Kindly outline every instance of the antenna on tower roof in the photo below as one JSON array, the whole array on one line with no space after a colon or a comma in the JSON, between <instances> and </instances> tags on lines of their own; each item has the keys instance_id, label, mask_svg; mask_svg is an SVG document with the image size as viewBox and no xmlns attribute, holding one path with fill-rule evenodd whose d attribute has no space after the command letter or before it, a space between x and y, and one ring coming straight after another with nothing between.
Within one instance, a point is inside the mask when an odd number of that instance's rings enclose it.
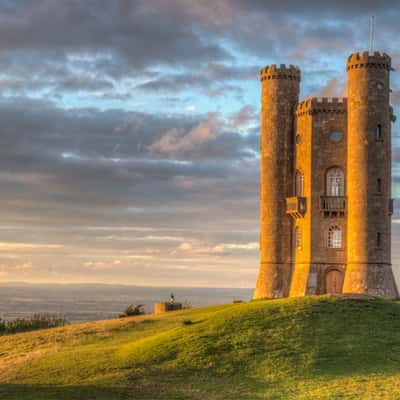
<instances>
[{"instance_id":1,"label":"antenna on tower roof","mask_svg":"<svg viewBox=\"0 0 400 400\"><path fill-rule=\"evenodd\" d=\"M370 18L370 35L369 52L372 53L373 53L374 39L374 30L375 18L376 17L372 16Z\"/></svg>"}]
</instances>

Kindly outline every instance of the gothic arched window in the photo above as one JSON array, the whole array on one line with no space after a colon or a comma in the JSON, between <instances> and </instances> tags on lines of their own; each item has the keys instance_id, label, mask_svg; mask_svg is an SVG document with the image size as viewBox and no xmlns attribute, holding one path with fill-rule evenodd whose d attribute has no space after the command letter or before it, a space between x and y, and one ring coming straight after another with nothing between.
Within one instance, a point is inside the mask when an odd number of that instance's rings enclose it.
<instances>
[{"instance_id":1,"label":"gothic arched window","mask_svg":"<svg viewBox=\"0 0 400 400\"><path fill-rule=\"evenodd\" d=\"M340 226L335 225L330 227L329 226L327 242L328 248L341 248L342 246L342 231Z\"/></svg>"},{"instance_id":2,"label":"gothic arched window","mask_svg":"<svg viewBox=\"0 0 400 400\"><path fill-rule=\"evenodd\" d=\"M343 170L337 167L333 167L328 170L326 176L326 188L327 196L344 196L344 175Z\"/></svg>"},{"instance_id":3,"label":"gothic arched window","mask_svg":"<svg viewBox=\"0 0 400 400\"><path fill-rule=\"evenodd\" d=\"M304 174L300 171L296 171L295 191L297 197L303 197L304 193Z\"/></svg>"}]
</instances>

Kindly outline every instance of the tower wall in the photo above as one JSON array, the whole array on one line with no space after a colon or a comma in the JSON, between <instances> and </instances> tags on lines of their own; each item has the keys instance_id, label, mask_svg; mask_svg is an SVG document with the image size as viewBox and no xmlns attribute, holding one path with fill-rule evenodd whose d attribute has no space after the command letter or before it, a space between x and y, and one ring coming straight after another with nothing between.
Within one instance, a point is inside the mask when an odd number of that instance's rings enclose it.
<instances>
[{"instance_id":1,"label":"tower wall","mask_svg":"<svg viewBox=\"0 0 400 400\"><path fill-rule=\"evenodd\" d=\"M289 289L291 266L292 223L290 218L286 213L286 199L291 193L293 184L294 124L294 112L299 96L300 70L292 65L288 67L272 65L261 70L260 77L262 86L261 105L261 159L260 194L260 268L255 291L254 298L269 298L284 297L288 295Z\"/></svg>"},{"instance_id":2,"label":"tower wall","mask_svg":"<svg viewBox=\"0 0 400 400\"><path fill-rule=\"evenodd\" d=\"M397 296L397 291L391 267L390 247L391 235L390 199L391 195L391 110L389 102L389 75L391 67L391 59L387 54L365 52L361 54L355 53L350 56L347 63L348 83L348 130L347 173L348 215L347 264L343 289L343 293L358 293L390 298Z\"/></svg>"},{"instance_id":3,"label":"tower wall","mask_svg":"<svg viewBox=\"0 0 400 400\"><path fill-rule=\"evenodd\" d=\"M311 107L306 112L302 112L306 106L311 104L311 100L306 100L297 105L295 128L296 133L295 156L295 164L294 173L298 172L303 175L303 196L306 200L306 211L302 218L295 218L293 225L293 233L294 239L292 242L293 266L290 292L290 296L304 296L307 292L307 282L310 271L311 255L311 219L310 202L312 191L312 143L313 119ZM296 229L300 229L301 242L300 246L297 246L296 239ZM295 184L294 184L292 196L297 196Z\"/></svg>"},{"instance_id":4,"label":"tower wall","mask_svg":"<svg viewBox=\"0 0 400 400\"><path fill-rule=\"evenodd\" d=\"M347 102L345 98L310 98L299 103L296 110L296 170L302 173L304 177L304 197L306 198L307 210L303 217L296 219L296 226L301 229L301 246L294 246L293 252L295 256L292 275L290 296L300 296L326 293L326 277L328 272L333 270L339 271L342 277L346 261L346 226L345 207L338 212L336 206L345 202L345 193L336 198L329 198L334 201L328 203L326 175L331 168L340 168L345 174L346 170L346 156L347 142L346 138L347 122L346 114L347 110ZM342 248L328 248L328 231L331 226L339 226L342 231ZM341 133L341 139L332 140L332 132ZM332 204L329 208L322 204Z\"/></svg>"}]
</instances>

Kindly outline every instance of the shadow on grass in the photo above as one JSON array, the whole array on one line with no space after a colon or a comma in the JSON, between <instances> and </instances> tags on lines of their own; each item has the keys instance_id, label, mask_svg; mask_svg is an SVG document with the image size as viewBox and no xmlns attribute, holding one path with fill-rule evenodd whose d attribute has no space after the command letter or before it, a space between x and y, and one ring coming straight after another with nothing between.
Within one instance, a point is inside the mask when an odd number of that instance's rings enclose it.
<instances>
[{"instance_id":1,"label":"shadow on grass","mask_svg":"<svg viewBox=\"0 0 400 400\"><path fill-rule=\"evenodd\" d=\"M18 384L0 384L0 399L15 400L128 400L204 400L224 400L229 399L252 400L259 398L253 391L249 394L248 381L244 386L239 377L230 377L231 387L224 381L222 382L209 377L201 376L186 377L181 383L175 382L176 378L167 373L162 376L155 377L154 381L148 381L148 376L136 386L131 383L130 387L95 386L85 385L80 386L74 385L40 385ZM265 389L265 382L254 382L254 390L256 387ZM275 400L286 400L290 397L283 395L274 397Z\"/></svg>"},{"instance_id":2,"label":"shadow on grass","mask_svg":"<svg viewBox=\"0 0 400 400\"><path fill-rule=\"evenodd\" d=\"M275 399L291 398L298 382L314 382L352 377L356 380L378 374L387 376L400 374L400 303L391 301L339 298L327 297L323 298L291 299L268 303L254 302L246 309L211 319L213 324L205 324L200 331L189 325L182 330L176 331L174 336L161 337L146 350L145 355L157 350L153 355L146 357L143 364L127 361L134 371L130 376L134 386L140 386L146 391L151 391L154 384L168 387L169 382L177 393L186 393L186 399L198 398L191 394L192 387L205 398L219 399L218 392L229 391L227 398L254 399L268 392ZM232 377L236 377L236 385L230 384ZM144 368L140 374L134 367ZM133 355L139 349L131 349Z\"/></svg>"},{"instance_id":3,"label":"shadow on grass","mask_svg":"<svg viewBox=\"0 0 400 400\"><path fill-rule=\"evenodd\" d=\"M400 304L394 301L370 300L339 299L332 302L321 302L316 305L315 312L309 314L304 323L305 333L304 337L308 337L308 347L312 353L313 362L310 368L310 374L334 378L346 375L364 375L380 373L389 374L400 373Z\"/></svg>"},{"instance_id":4,"label":"shadow on grass","mask_svg":"<svg viewBox=\"0 0 400 400\"><path fill-rule=\"evenodd\" d=\"M83 385L82 386L70 385L45 385L13 384L0 384L0 399L15 400L113 400L132 399L132 393L130 393L126 390L119 387Z\"/></svg>"},{"instance_id":5,"label":"shadow on grass","mask_svg":"<svg viewBox=\"0 0 400 400\"><path fill-rule=\"evenodd\" d=\"M136 399L169 400L252 400L262 399L285 400L293 399L293 391L289 388L278 386L273 382L267 382L263 379L254 378L242 373L230 374L223 374L212 371L190 369L182 370L151 367L141 372L137 370L127 376L127 381L131 387L136 387Z\"/></svg>"}]
</instances>

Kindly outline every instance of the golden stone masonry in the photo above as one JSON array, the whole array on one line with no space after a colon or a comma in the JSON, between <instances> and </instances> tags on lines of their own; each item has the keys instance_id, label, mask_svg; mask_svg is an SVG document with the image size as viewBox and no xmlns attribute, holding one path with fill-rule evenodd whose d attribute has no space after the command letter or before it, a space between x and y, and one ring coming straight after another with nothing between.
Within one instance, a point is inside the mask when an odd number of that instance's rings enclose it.
<instances>
[{"instance_id":1,"label":"golden stone masonry","mask_svg":"<svg viewBox=\"0 0 400 400\"><path fill-rule=\"evenodd\" d=\"M300 69L294 66L272 65L261 70L260 76L262 87L261 134L260 231L260 268L254 298L274 298L331 293L363 294L386 298L397 298L398 293L391 266L391 217L393 210L391 195L391 122L395 119L389 102L391 59L386 53L353 53L347 60L347 98L309 98L299 103Z\"/></svg>"}]
</instances>

